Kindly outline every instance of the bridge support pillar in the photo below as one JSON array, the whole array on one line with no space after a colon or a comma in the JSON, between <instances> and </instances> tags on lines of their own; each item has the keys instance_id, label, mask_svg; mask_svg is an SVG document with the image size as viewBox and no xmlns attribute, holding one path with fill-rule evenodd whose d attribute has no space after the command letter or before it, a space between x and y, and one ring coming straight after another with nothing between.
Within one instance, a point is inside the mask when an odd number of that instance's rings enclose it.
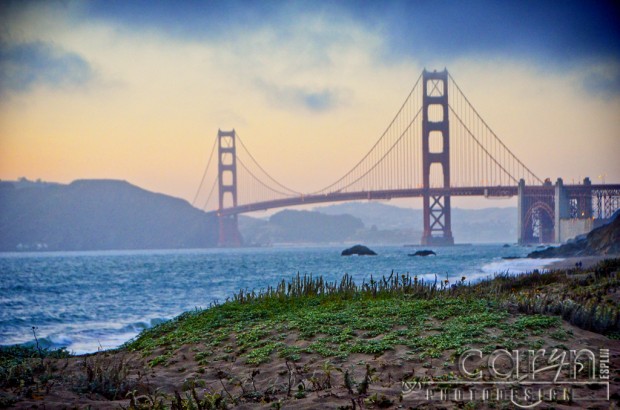
<instances>
[{"instance_id":1,"label":"bridge support pillar","mask_svg":"<svg viewBox=\"0 0 620 410\"><path fill-rule=\"evenodd\" d=\"M237 215L226 215L221 212L226 206L233 207L237 207L237 178L236 155L236 134L234 129L231 131L224 131L218 130L218 182L219 204L218 214L219 228L218 246L223 247L237 247L242 245L242 239L238 227L238 222Z\"/></svg>"},{"instance_id":2,"label":"bridge support pillar","mask_svg":"<svg viewBox=\"0 0 620 410\"><path fill-rule=\"evenodd\" d=\"M569 218L570 216L569 199L565 188L562 179L558 178L555 185L554 194L555 215L554 222L554 242L558 243L562 242L561 227L561 219Z\"/></svg>"},{"instance_id":3,"label":"bridge support pillar","mask_svg":"<svg viewBox=\"0 0 620 410\"><path fill-rule=\"evenodd\" d=\"M592 203L592 187L590 179L586 177L583 181L583 184L577 189L564 186L562 179L557 180L554 193L555 209L554 232L554 242L560 243L579 235L587 233L595 227L592 217L593 210Z\"/></svg>"},{"instance_id":4,"label":"bridge support pillar","mask_svg":"<svg viewBox=\"0 0 620 410\"><path fill-rule=\"evenodd\" d=\"M579 213L582 218L592 218L593 214L592 197L592 192L591 188L592 184L590 179L591 178L587 177L583 179L583 184L586 189L586 195L579 199Z\"/></svg>"},{"instance_id":5,"label":"bridge support pillar","mask_svg":"<svg viewBox=\"0 0 620 410\"><path fill-rule=\"evenodd\" d=\"M555 217L556 211L554 186L549 181L545 181L542 187L535 186L531 187L526 186L524 180L520 180L518 187L518 241L521 245L537 243L548 243L553 242L555 237L554 232Z\"/></svg>"},{"instance_id":6,"label":"bridge support pillar","mask_svg":"<svg viewBox=\"0 0 620 410\"><path fill-rule=\"evenodd\" d=\"M525 180L520 178L518 185L517 196L518 200L517 211L518 211L517 220L517 236L518 244L522 245L526 244L526 239L525 234L526 230L524 225L525 223L525 217L527 211L525 201Z\"/></svg>"},{"instance_id":7,"label":"bridge support pillar","mask_svg":"<svg viewBox=\"0 0 620 410\"><path fill-rule=\"evenodd\" d=\"M218 247L238 247L242 245L242 241L240 232L238 228L238 224L237 215L232 215L228 216L218 216L219 227L218 238Z\"/></svg>"},{"instance_id":8,"label":"bridge support pillar","mask_svg":"<svg viewBox=\"0 0 620 410\"><path fill-rule=\"evenodd\" d=\"M421 241L422 245L453 245L454 241L451 230L451 207L449 194L431 194L430 189L432 184L434 188L450 188L450 165L448 87L448 71L436 72L423 71L423 113L422 134L423 184L424 192L423 196L424 230Z\"/></svg>"}]
</instances>

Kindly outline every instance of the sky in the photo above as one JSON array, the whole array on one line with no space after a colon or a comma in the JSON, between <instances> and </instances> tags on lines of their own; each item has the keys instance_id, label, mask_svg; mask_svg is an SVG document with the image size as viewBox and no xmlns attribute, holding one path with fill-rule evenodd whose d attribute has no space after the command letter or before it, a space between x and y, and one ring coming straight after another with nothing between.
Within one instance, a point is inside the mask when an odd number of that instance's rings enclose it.
<instances>
[{"instance_id":1,"label":"sky","mask_svg":"<svg viewBox=\"0 0 620 410\"><path fill-rule=\"evenodd\" d=\"M620 182L620 6L614 1L348 1L3 1L0 6L0 180L24 178L66 183L83 178L119 178L149 190L193 200L218 129L235 129L256 159L276 180L298 191L312 192L334 182L354 165L377 140L402 103L423 69L448 69L474 107L505 144L538 176L573 182L588 176L595 182ZM482 202L461 200L460 205L478 207Z\"/></svg>"}]
</instances>

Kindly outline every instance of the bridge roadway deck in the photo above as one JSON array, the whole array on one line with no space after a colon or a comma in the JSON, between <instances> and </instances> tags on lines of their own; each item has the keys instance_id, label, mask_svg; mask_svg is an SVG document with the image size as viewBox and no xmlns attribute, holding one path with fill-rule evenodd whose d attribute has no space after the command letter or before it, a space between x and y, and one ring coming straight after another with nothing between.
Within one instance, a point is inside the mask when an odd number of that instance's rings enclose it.
<instances>
[{"instance_id":1,"label":"bridge roadway deck","mask_svg":"<svg viewBox=\"0 0 620 410\"><path fill-rule=\"evenodd\" d=\"M328 194L314 194L253 203L227 208L220 211L212 211L208 214L224 216L298 205L359 200L386 200L400 198L421 197L427 192L431 195L502 197L511 197L517 195L518 186L488 186L484 187L466 187L432 188L426 190L422 188L414 189L400 189L352 192L336 192ZM620 193L620 184L591 185L564 185L571 194L581 193L590 195L592 191L603 190L614 190ZM525 195L554 195L554 185L525 186Z\"/></svg>"}]
</instances>

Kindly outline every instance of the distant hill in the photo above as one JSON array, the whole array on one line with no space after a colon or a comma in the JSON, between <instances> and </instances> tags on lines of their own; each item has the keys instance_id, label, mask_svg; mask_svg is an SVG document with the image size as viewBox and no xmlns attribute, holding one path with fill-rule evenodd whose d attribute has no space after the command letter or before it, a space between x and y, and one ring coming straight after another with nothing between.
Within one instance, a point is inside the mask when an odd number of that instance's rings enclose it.
<instances>
[{"instance_id":1,"label":"distant hill","mask_svg":"<svg viewBox=\"0 0 620 410\"><path fill-rule=\"evenodd\" d=\"M456 241L462 243L513 243L517 241L517 222L518 216L516 207L508 207L506 208L494 208L472 209L453 208L451 213L452 219L452 227L453 235Z\"/></svg>"},{"instance_id":2,"label":"distant hill","mask_svg":"<svg viewBox=\"0 0 620 410\"><path fill-rule=\"evenodd\" d=\"M423 226L422 215L422 211L418 209L403 208L379 202L348 202L324 206L316 207L312 210L314 211L329 215L348 214L361 219L368 228L375 226L379 229L387 230L398 229L415 229L421 231Z\"/></svg>"},{"instance_id":3,"label":"distant hill","mask_svg":"<svg viewBox=\"0 0 620 410\"><path fill-rule=\"evenodd\" d=\"M315 207L312 211L296 211L286 210L278 212L268 219L260 219L244 216L239 217L240 230L247 244L268 244L286 242L327 243L342 242L358 242L372 245L383 244L407 244L418 243L422 235L422 211L418 209L403 208L378 202L350 202L319 207ZM471 210L454 208L452 212L452 224L453 234L457 243L503 243L516 241L517 232L516 225L517 221L516 208L491 208ZM350 218L356 219L358 223L352 223Z\"/></svg>"},{"instance_id":4,"label":"distant hill","mask_svg":"<svg viewBox=\"0 0 620 410\"><path fill-rule=\"evenodd\" d=\"M344 242L354 235L357 231L364 228L363 222L358 218L348 215L330 215L309 211L283 210L271 216L268 221L245 217L239 218L240 230L246 242L251 244L292 243L319 243Z\"/></svg>"},{"instance_id":5,"label":"distant hill","mask_svg":"<svg viewBox=\"0 0 620 410\"><path fill-rule=\"evenodd\" d=\"M14 183L3 181L0 185L0 251L33 250L86 250L131 249L200 248L216 246L217 241L216 219L193 207L186 201L166 195L149 192L123 181L111 180L79 180L67 185L44 183Z\"/></svg>"},{"instance_id":6,"label":"distant hill","mask_svg":"<svg viewBox=\"0 0 620 410\"><path fill-rule=\"evenodd\" d=\"M28 188L44 188L52 186L60 186L63 184L58 183L43 181L40 178L34 181L30 180L24 177L22 177L15 181L0 181L0 185L4 184L8 186L11 185L17 189Z\"/></svg>"},{"instance_id":7,"label":"distant hill","mask_svg":"<svg viewBox=\"0 0 620 410\"><path fill-rule=\"evenodd\" d=\"M468 243L515 242L517 238L517 209L513 207L503 208L463 209L452 207L452 229L455 240L459 243ZM315 211L327 214L348 214L360 218L369 229L373 226L379 231L394 231L421 232L409 238L409 243L419 241L423 227L423 219L422 210L399 207L378 202L351 202L314 208Z\"/></svg>"}]
</instances>

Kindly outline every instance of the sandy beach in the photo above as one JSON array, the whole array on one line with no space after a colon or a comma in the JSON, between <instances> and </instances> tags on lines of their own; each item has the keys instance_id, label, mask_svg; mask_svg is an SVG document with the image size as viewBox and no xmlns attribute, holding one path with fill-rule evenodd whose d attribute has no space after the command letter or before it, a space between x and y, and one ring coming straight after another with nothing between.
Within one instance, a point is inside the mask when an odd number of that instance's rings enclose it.
<instances>
[{"instance_id":1,"label":"sandy beach","mask_svg":"<svg viewBox=\"0 0 620 410\"><path fill-rule=\"evenodd\" d=\"M552 262L545 266L546 269L554 270L569 269L574 269L577 263L581 262L582 264L581 269L586 269L590 268L594 266L601 261L608 259L620 258L620 255L616 254L616 255L585 256L577 257L571 257L565 258L559 261Z\"/></svg>"}]
</instances>

